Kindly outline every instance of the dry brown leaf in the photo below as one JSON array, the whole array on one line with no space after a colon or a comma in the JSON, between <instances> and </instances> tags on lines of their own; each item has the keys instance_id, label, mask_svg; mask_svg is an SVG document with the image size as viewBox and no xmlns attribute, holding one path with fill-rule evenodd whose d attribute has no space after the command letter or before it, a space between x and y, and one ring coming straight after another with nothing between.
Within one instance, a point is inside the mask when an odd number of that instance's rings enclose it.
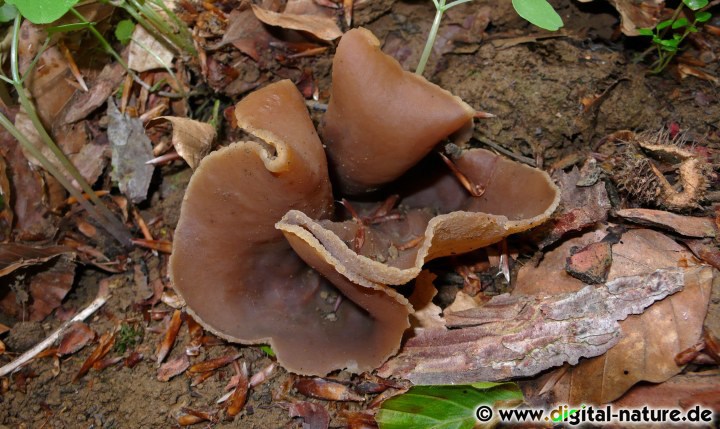
<instances>
[{"instance_id":1,"label":"dry brown leaf","mask_svg":"<svg viewBox=\"0 0 720 429\"><path fill-rule=\"evenodd\" d=\"M301 417L303 421L302 427L309 429L327 429L329 426L330 416L327 410L323 405L305 401L299 401L289 404L289 413L290 417Z\"/></svg>"},{"instance_id":2,"label":"dry brown leaf","mask_svg":"<svg viewBox=\"0 0 720 429\"><path fill-rule=\"evenodd\" d=\"M190 365L189 358L184 354L177 358L169 361L159 367L157 377L159 381L166 382L170 380L171 378L184 372Z\"/></svg>"},{"instance_id":3,"label":"dry brown leaf","mask_svg":"<svg viewBox=\"0 0 720 429\"><path fill-rule=\"evenodd\" d=\"M11 203L13 197L11 185L8 176L9 171L4 157L0 155L0 242L5 242L9 241L11 237L14 214L13 213Z\"/></svg>"},{"instance_id":4,"label":"dry brown leaf","mask_svg":"<svg viewBox=\"0 0 720 429\"><path fill-rule=\"evenodd\" d=\"M73 382L75 382L85 375L95 363L102 359L112 348L115 342L116 334L116 330L111 332L107 332L101 337L97 346L83 364L77 374L73 377Z\"/></svg>"},{"instance_id":5,"label":"dry brown leaf","mask_svg":"<svg viewBox=\"0 0 720 429\"><path fill-rule=\"evenodd\" d=\"M13 243L0 244L0 276L6 275L22 267L44 263L58 255L74 253L73 249L65 246L37 247Z\"/></svg>"},{"instance_id":6,"label":"dry brown leaf","mask_svg":"<svg viewBox=\"0 0 720 429\"><path fill-rule=\"evenodd\" d=\"M51 239L57 231L57 218L51 214L45 197L46 191L45 182L41 173L28 163L20 144L8 133L3 128L0 132L0 151L7 162L8 173L12 180L12 207L14 214L14 238L19 241L43 241Z\"/></svg>"},{"instance_id":7,"label":"dry brown leaf","mask_svg":"<svg viewBox=\"0 0 720 429\"><path fill-rule=\"evenodd\" d=\"M613 403L615 407L630 408L639 408L650 403L654 408L680 408L687 409L699 405L706 408L720 409L720 370L715 370L690 373L677 375L660 384L643 384L635 386L621 398Z\"/></svg>"},{"instance_id":8,"label":"dry brown leaf","mask_svg":"<svg viewBox=\"0 0 720 429\"><path fill-rule=\"evenodd\" d=\"M555 399L569 403L606 403L615 400L640 380L661 382L680 372L683 368L675 364L675 356L698 342L702 334L702 325L707 309L711 283L718 272L707 266L698 266L694 257L682 246L660 233L649 230L633 230L623 235L621 242L613 246L614 261L609 274L611 280L622 276L639 275L656 269L665 268L685 267L686 279L684 290L655 304L640 315L630 316L620 324L623 337L609 352L602 356L586 360L567 370L566 374L556 383L553 392ZM544 275L551 276L552 267L543 267ZM562 271L561 267L555 267L556 272Z\"/></svg>"},{"instance_id":9,"label":"dry brown leaf","mask_svg":"<svg viewBox=\"0 0 720 429\"><path fill-rule=\"evenodd\" d=\"M49 267L45 270L34 275L30 281L29 293L32 298L32 302L29 308L30 313L29 318L30 321L41 321L60 305L65 297L72 287L75 275L75 264L66 256L62 256L58 260L51 262Z\"/></svg>"},{"instance_id":10,"label":"dry brown leaf","mask_svg":"<svg viewBox=\"0 0 720 429\"><path fill-rule=\"evenodd\" d=\"M64 125L73 123L86 118L90 113L104 104L109 96L119 87L123 80L125 75L125 70L118 62L106 65L98 76L90 84L89 92L76 91L73 96L56 119L56 125Z\"/></svg>"},{"instance_id":11,"label":"dry brown leaf","mask_svg":"<svg viewBox=\"0 0 720 429\"><path fill-rule=\"evenodd\" d=\"M301 377L295 381L294 386L298 392L310 397L334 401L362 401L365 399L356 393L349 387L343 384L317 377L313 378Z\"/></svg>"},{"instance_id":12,"label":"dry brown leaf","mask_svg":"<svg viewBox=\"0 0 720 429\"><path fill-rule=\"evenodd\" d=\"M132 37L129 48L128 65L129 68L138 72L144 72L150 70L162 68L171 68L174 56L173 52L140 25L136 25Z\"/></svg>"},{"instance_id":13,"label":"dry brown leaf","mask_svg":"<svg viewBox=\"0 0 720 429\"><path fill-rule=\"evenodd\" d=\"M252 5L253 12L259 20L268 25L277 26L288 29L303 31L307 32L323 40L335 40L343 34L337 25L334 19L319 16L305 15L301 15L286 13L277 13L262 8L256 5Z\"/></svg>"},{"instance_id":14,"label":"dry brown leaf","mask_svg":"<svg viewBox=\"0 0 720 429\"><path fill-rule=\"evenodd\" d=\"M173 145L178 153L188 164L193 170L197 167L201 159L210 152L214 140L216 136L216 130L212 125L187 118L167 116L162 116L150 121L149 126L161 122L170 122L173 128L172 141Z\"/></svg>"},{"instance_id":15,"label":"dry brown leaf","mask_svg":"<svg viewBox=\"0 0 720 429\"><path fill-rule=\"evenodd\" d=\"M624 34L628 36L635 36L639 35L637 28L653 28L657 23L665 2L664 0L609 0L621 16L621 29ZM579 0L582 2L588 2L593 0Z\"/></svg>"},{"instance_id":16,"label":"dry brown leaf","mask_svg":"<svg viewBox=\"0 0 720 429\"><path fill-rule=\"evenodd\" d=\"M76 322L69 326L61 340L58 349L58 354L61 355L71 354L76 352L82 348L95 338L96 334L88 325L82 322Z\"/></svg>"},{"instance_id":17,"label":"dry brown leaf","mask_svg":"<svg viewBox=\"0 0 720 429\"><path fill-rule=\"evenodd\" d=\"M624 209L615 211L617 216L642 224L652 226L658 226L688 237L715 237L717 233L717 229L713 220L707 217L698 217L684 216L665 211L646 209Z\"/></svg>"},{"instance_id":18,"label":"dry brown leaf","mask_svg":"<svg viewBox=\"0 0 720 429\"><path fill-rule=\"evenodd\" d=\"M175 342L182 323L181 310L178 309L174 311L169 323L163 339L159 345L156 354L157 363L160 364L167 356Z\"/></svg>"},{"instance_id":19,"label":"dry brown leaf","mask_svg":"<svg viewBox=\"0 0 720 429\"><path fill-rule=\"evenodd\" d=\"M43 52L35 66L26 79L25 86L31 94L38 114L45 124L52 124L56 116L72 96L76 89L70 82L74 81L68 62L56 45L51 45ZM21 27L18 53L20 73L24 75L48 36L42 26L36 26L25 20Z\"/></svg>"},{"instance_id":20,"label":"dry brown leaf","mask_svg":"<svg viewBox=\"0 0 720 429\"><path fill-rule=\"evenodd\" d=\"M406 378L417 384L445 384L468 383L478 380L495 381L510 378L534 375L548 368L566 363L576 364L581 357L597 356L605 352L619 341L618 322L631 314L638 314L656 301L682 290L687 278L696 276L698 272L675 269L659 270L647 275L620 277L602 286L586 286L577 292L544 297L535 297L505 294L495 297L482 307L444 315L448 327L463 328L444 331L438 330L423 331L407 341L400 354L381 367L377 374L384 377L391 376Z\"/></svg>"},{"instance_id":21,"label":"dry brown leaf","mask_svg":"<svg viewBox=\"0 0 720 429\"><path fill-rule=\"evenodd\" d=\"M577 168L573 168L568 174L559 169L553 176L561 190L561 198L560 209L554 215L551 220L533 231L532 235L538 239L540 247L545 247L560 239L564 235L572 231L579 231L607 219L607 214L611 206L606 192L604 183L598 182L591 186L577 186L582 179L581 174Z\"/></svg>"}]
</instances>

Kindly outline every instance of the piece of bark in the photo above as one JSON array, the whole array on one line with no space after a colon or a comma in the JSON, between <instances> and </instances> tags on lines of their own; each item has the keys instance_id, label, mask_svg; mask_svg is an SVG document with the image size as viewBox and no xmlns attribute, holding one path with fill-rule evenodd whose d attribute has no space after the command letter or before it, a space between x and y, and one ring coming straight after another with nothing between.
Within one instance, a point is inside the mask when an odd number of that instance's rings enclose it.
<instances>
[{"instance_id":1,"label":"piece of bark","mask_svg":"<svg viewBox=\"0 0 720 429\"><path fill-rule=\"evenodd\" d=\"M553 400L563 403L606 403L618 398L638 381L662 382L683 370L683 366L675 363L675 356L694 345L701 339L703 320L707 311L711 283L718 272L707 266L697 265L697 260L685 248L664 235L652 230L632 230L622 235L621 241L613 246L613 263L608 278L642 275L652 269L675 269L681 266L687 272L696 271L695 275L686 275L685 289L657 303L641 314L631 316L620 323L622 337L616 346L604 355L582 361L576 366L563 370L564 374L547 393ZM553 267L543 267L542 274L553 279ZM582 283L574 279L577 284L566 283L569 291L582 287ZM554 272L564 272L561 265L557 265Z\"/></svg>"},{"instance_id":2,"label":"piece of bark","mask_svg":"<svg viewBox=\"0 0 720 429\"><path fill-rule=\"evenodd\" d=\"M578 184L582 179L580 172L577 168L573 168L568 174L560 170L553 175L561 191L560 208L550 221L535 230L530 234L538 241L541 248L547 247L568 233L585 229L595 224L606 220L611 205L603 182L598 182L590 186L579 186Z\"/></svg>"},{"instance_id":3,"label":"piece of bark","mask_svg":"<svg viewBox=\"0 0 720 429\"><path fill-rule=\"evenodd\" d=\"M685 216L665 211L646 209L623 209L615 211L615 215L643 225L656 226L672 231L684 236L701 238L706 237L715 237L717 234L717 228L712 218Z\"/></svg>"},{"instance_id":4,"label":"piece of bark","mask_svg":"<svg viewBox=\"0 0 720 429\"><path fill-rule=\"evenodd\" d=\"M448 326L464 328L444 331L426 331L408 341L399 355L388 362L378 372L382 377L393 376L406 378L417 384L443 384L470 383L477 380L493 381L534 375L544 370L568 362L575 365L581 357L599 356L619 341L619 321L631 314L640 314L651 304L681 290L687 276L697 275L696 271L685 272L679 269L657 270L651 274L619 278L600 287L586 286L578 292L542 298L538 297L503 295L495 297L484 306L445 316Z\"/></svg>"},{"instance_id":5,"label":"piece of bark","mask_svg":"<svg viewBox=\"0 0 720 429\"><path fill-rule=\"evenodd\" d=\"M567 258L566 271L571 275L587 284L600 284L606 282L612 261L612 244L606 241L602 241L597 243L593 243L585 247L579 249L571 250L571 256Z\"/></svg>"}]
</instances>

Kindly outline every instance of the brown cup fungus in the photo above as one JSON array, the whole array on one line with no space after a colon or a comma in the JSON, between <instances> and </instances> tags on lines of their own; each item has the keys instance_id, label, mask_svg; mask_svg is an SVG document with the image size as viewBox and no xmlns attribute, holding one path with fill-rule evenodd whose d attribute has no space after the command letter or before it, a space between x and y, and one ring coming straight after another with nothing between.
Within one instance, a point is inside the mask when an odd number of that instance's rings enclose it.
<instances>
[{"instance_id":1,"label":"brown cup fungus","mask_svg":"<svg viewBox=\"0 0 720 429\"><path fill-rule=\"evenodd\" d=\"M559 191L545 173L476 148L457 153L453 162L462 175L485 190L481 196L471 196L436 155L425 158L419 172L407 171L445 137L461 130L472 120L472 109L448 93L400 69L398 63L380 52L375 38L365 29L346 32L334 61L332 97L323 132L343 190L361 192L383 186L387 195L397 194L398 206L363 202L349 203L358 211L354 218L344 220L335 214L326 156L299 92L289 80L272 84L245 97L234 109L239 126L258 140L234 143L205 157L192 177L183 202L169 267L174 286L186 301L189 310L206 328L225 339L247 344L270 343L283 367L296 373L322 375L340 368L360 373L377 367L398 350L412 309L406 298L387 285L401 285L416 279L424 263L438 257L467 252L496 242L510 234L528 229L546 220L559 203ZM434 108L422 125L409 126L383 122L414 116L417 105L400 109L401 92L390 99L349 90L358 75L369 78L387 68L389 81L411 94L411 104L424 99ZM399 117L384 109L390 101L395 107ZM434 125L426 130L425 121ZM433 111L439 106L448 111Z\"/></svg>"}]
</instances>

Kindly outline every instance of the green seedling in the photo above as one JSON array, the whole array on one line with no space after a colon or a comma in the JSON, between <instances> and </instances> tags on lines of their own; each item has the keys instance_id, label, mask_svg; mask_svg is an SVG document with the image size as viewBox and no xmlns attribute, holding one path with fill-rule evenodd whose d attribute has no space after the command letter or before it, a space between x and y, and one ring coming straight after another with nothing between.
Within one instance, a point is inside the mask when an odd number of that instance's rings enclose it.
<instances>
[{"instance_id":1,"label":"green seedling","mask_svg":"<svg viewBox=\"0 0 720 429\"><path fill-rule=\"evenodd\" d=\"M143 335L143 330L141 326L132 325L132 324L123 323L120 327L116 339L114 350L119 353L124 353L128 350L132 349L142 341Z\"/></svg>"},{"instance_id":2,"label":"green seedling","mask_svg":"<svg viewBox=\"0 0 720 429\"><path fill-rule=\"evenodd\" d=\"M637 29L640 35L651 37L658 56L651 66L651 73L658 74L664 70L679 51L683 42L687 36L698 31L698 24L704 23L711 19L712 15L710 12L700 10L708 5L708 0L683 0L678 6L670 19L659 22L654 29L648 28ZM691 22L687 17L680 17L681 12L687 7L694 12L694 18Z\"/></svg>"},{"instance_id":3,"label":"green seedling","mask_svg":"<svg viewBox=\"0 0 720 429\"><path fill-rule=\"evenodd\" d=\"M135 24L130 20L126 19L119 22L118 23L115 29L115 36L123 45L127 45L131 41L132 35L135 29Z\"/></svg>"},{"instance_id":4,"label":"green seedling","mask_svg":"<svg viewBox=\"0 0 720 429\"><path fill-rule=\"evenodd\" d=\"M549 3L545 0L512 0L513 7L520 16L531 23L546 30L555 31L562 27L563 23L561 18ZM453 7L473 0L457 0L447 3L447 0L433 0L436 10L435 17L417 68L415 72L418 75L422 75L435 42L442 18L445 12Z\"/></svg>"}]
</instances>

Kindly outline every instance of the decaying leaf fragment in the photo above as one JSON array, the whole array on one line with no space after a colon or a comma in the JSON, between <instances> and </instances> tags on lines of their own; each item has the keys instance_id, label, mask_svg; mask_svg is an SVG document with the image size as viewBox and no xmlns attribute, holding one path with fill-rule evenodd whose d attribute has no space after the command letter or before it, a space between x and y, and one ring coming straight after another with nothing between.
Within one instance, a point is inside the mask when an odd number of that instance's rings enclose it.
<instances>
[{"instance_id":1,"label":"decaying leaf fragment","mask_svg":"<svg viewBox=\"0 0 720 429\"><path fill-rule=\"evenodd\" d=\"M621 16L621 29L624 34L628 36L638 36L638 28L653 28L657 23L664 7L665 0L610 0L610 2L615 8ZM582 2L588 2L593 0L578 0Z\"/></svg>"},{"instance_id":2,"label":"decaying leaf fragment","mask_svg":"<svg viewBox=\"0 0 720 429\"><path fill-rule=\"evenodd\" d=\"M151 142L145 133L142 121L136 118L132 118L121 113L111 97L108 101L108 111L109 121L107 133L112 146L112 162L113 170L112 175L113 179L118 181L120 190L133 202L137 203L145 200L154 169L153 165L148 165L147 161L153 158Z\"/></svg>"},{"instance_id":3,"label":"decaying leaf fragment","mask_svg":"<svg viewBox=\"0 0 720 429\"><path fill-rule=\"evenodd\" d=\"M565 363L576 364L581 357L597 356L605 352L619 341L619 321L631 314L638 314L654 302L683 289L686 276L695 276L697 272L687 273L680 269L657 270L651 274L619 278L599 287L586 286L578 292L547 297L514 296L507 294L494 297L485 306L446 315L448 326L462 329L441 331L435 330L422 332L407 342L398 356L392 359L379 370L379 375L407 378L416 384L443 384L470 383L477 380L493 381L533 375L545 369Z\"/></svg>"},{"instance_id":4,"label":"decaying leaf fragment","mask_svg":"<svg viewBox=\"0 0 720 429\"><path fill-rule=\"evenodd\" d=\"M182 117L162 116L151 121L149 125L161 122L169 122L173 125L172 143L178 153L188 164L195 171L201 159L210 152L216 133L215 127L210 124Z\"/></svg>"},{"instance_id":5,"label":"decaying leaf fragment","mask_svg":"<svg viewBox=\"0 0 720 429\"><path fill-rule=\"evenodd\" d=\"M306 31L323 40L333 40L343 35L342 32L333 19L321 16L293 14L294 13L278 13L267 10L253 4L252 11L259 20L266 24L294 30Z\"/></svg>"}]
</instances>

